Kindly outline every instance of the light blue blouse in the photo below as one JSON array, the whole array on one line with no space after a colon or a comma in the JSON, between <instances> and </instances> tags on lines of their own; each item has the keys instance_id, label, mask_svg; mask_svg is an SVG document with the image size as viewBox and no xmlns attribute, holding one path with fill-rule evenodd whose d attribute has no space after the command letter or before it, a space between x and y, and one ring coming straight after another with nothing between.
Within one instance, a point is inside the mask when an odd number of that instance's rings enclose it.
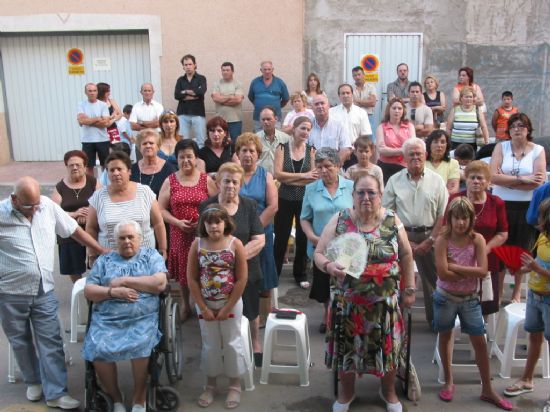
<instances>
[{"instance_id":1,"label":"light blue blouse","mask_svg":"<svg viewBox=\"0 0 550 412\"><path fill-rule=\"evenodd\" d=\"M94 303L90 327L83 344L82 355L85 360L111 362L137 358L148 357L153 349L159 342L161 335L158 324L159 299L158 295L145 292L139 292L139 299L134 302L116 299L109 299L98 303ZM128 276L148 276L160 272L167 272L163 258L155 249L142 247L136 255L127 259L114 252L99 257L86 280L86 284L93 284L107 287L113 279Z\"/></svg>"},{"instance_id":2,"label":"light blue blouse","mask_svg":"<svg viewBox=\"0 0 550 412\"><path fill-rule=\"evenodd\" d=\"M324 228L332 217L337 213L345 209L353 206L352 194L353 190L353 181L344 178L339 175L338 187L333 197L331 197L321 178L305 187L305 194L303 200L300 220L309 220L312 224L313 230L316 235L320 236ZM314 251L314 247L308 239L308 255L311 259Z\"/></svg>"}]
</instances>

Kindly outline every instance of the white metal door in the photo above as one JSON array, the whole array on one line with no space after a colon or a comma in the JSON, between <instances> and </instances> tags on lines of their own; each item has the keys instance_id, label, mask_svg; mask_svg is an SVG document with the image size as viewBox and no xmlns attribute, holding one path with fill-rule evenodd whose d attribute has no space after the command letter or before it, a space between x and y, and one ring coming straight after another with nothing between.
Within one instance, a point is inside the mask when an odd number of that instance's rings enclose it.
<instances>
[{"instance_id":1,"label":"white metal door","mask_svg":"<svg viewBox=\"0 0 550 412\"><path fill-rule=\"evenodd\" d=\"M87 82L105 82L111 85L111 95L122 108L125 104L134 104L140 97L139 90L142 83L150 80L151 71L148 34L143 32L102 33L10 34L0 37L0 49L2 56L6 101L9 115L10 137L14 161L61 161L66 151L80 148L80 131L76 119L77 103L85 99L84 87ZM68 69L67 51L78 47L83 53L84 75L70 75ZM94 59L103 59L102 64L97 60L94 66Z\"/></svg>"},{"instance_id":2,"label":"white metal door","mask_svg":"<svg viewBox=\"0 0 550 412\"><path fill-rule=\"evenodd\" d=\"M351 71L353 67L360 65L362 57L367 54L374 54L378 56L380 63L378 71L379 81L375 84L379 100L375 109L375 124L378 125L382 117L387 99L386 93L387 85L397 78L396 68L398 64L404 62L409 66L409 81L421 81L422 71L422 33L354 33L345 35L345 61L344 68L345 72L343 77L348 83L353 84Z\"/></svg>"}]
</instances>

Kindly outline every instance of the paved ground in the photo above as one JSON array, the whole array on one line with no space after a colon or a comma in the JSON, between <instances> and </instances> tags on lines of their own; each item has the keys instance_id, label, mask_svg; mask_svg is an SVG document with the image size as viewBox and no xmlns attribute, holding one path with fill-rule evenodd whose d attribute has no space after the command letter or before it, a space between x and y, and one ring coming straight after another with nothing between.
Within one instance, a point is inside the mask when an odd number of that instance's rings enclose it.
<instances>
[{"instance_id":1,"label":"paved ground","mask_svg":"<svg viewBox=\"0 0 550 412\"><path fill-rule=\"evenodd\" d=\"M260 369L255 371L255 391L243 393L240 411L309 412L330 411L333 400L332 375L323 365L323 337L317 331L322 311L321 305L309 300L306 292L295 286L286 268L281 278L280 293L280 306L297 308L305 312L308 318L312 352L312 362L309 387L300 387L297 377L289 375L272 375L267 386L259 384ZM498 410L493 406L479 401L480 384L478 372L462 371L454 373L457 390L453 403L442 403L438 398L437 368L432 362L435 335L428 330L421 308L413 310L413 356L422 384L422 398L416 405L408 401L404 401L404 410L411 412L439 412L444 408L446 412L473 410L485 412ZM181 395L182 405L180 411L192 412L203 410L195 404L205 380L199 369L200 337L197 320L190 320L184 324L184 339L185 363L183 380L175 386ZM28 163L0 167L0 199L7 197L11 191L11 186L18 176L29 174L38 178L44 185L44 194L51 194L51 186L65 173L61 163ZM25 400L25 386L20 380L15 384L7 383L7 351L0 355L0 412L48 411L44 402L30 403ZM356 382L358 398L349 411L364 411L381 412L386 409L378 397L378 380L370 376L365 376ZM84 369L80 355L81 339L78 344L66 344L73 364L68 368L69 378L70 393L81 401L84 397ZM513 400L516 410L527 412L541 411L550 387L548 381L537 378L535 392ZM71 285L68 279L56 276L56 289L60 302L60 316L63 325L67 328ZM120 372L121 385L128 397L131 393L131 378L128 365L123 363ZM491 362L494 377L493 382L496 389L500 392L513 380L501 379L496 372L498 364L494 358ZM222 411L224 395L220 395L208 410L213 412ZM0 347L7 348L6 338L0 332ZM513 377L519 376L521 369L514 369ZM416 305L422 305L421 296Z\"/></svg>"}]
</instances>

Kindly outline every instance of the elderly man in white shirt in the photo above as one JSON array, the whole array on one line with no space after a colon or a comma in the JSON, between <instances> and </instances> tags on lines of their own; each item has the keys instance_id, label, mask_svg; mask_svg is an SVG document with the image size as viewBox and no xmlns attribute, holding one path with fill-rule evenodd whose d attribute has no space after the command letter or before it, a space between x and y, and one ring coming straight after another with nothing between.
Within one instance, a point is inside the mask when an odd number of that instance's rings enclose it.
<instances>
[{"instance_id":1,"label":"elderly man in white shirt","mask_svg":"<svg viewBox=\"0 0 550 412\"><path fill-rule=\"evenodd\" d=\"M151 128L156 129L160 132L159 123L159 119L164 110L163 105L154 100L153 101L154 89L152 83L145 83L141 86L140 93L144 99L134 104L129 119L132 130L136 133L144 129Z\"/></svg>"},{"instance_id":2,"label":"elderly man in white shirt","mask_svg":"<svg viewBox=\"0 0 550 412\"><path fill-rule=\"evenodd\" d=\"M54 286L53 272L56 235L63 237L71 237L98 253L107 252L65 212L49 198L41 196L38 182L30 177L23 177L16 183L12 197L0 202L0 292L0 318L3 330L10 343L27 387L26 397L30 401L39 401L44 393L47 406L65 409L75 409L81 403L67 394L67 374L59 321L57 313L58 302L53 290Z\"/></svg>"},{"instance_id":3,"label":"elderly man in white shirt","mask_svg":"<svg viewBox=\"0 0 550 412\"><path fill-rule=\"evenodd\" d=\"M309 139L309 144L318 150L324 147L330 147L338 151L342 164L349 158L352 151L352 143L350 139L347 126L341 119L330 117L329 103L328 98L324 95L316 95L313 100L313 109L315 117Z\"/></svg>"}]
</instances>

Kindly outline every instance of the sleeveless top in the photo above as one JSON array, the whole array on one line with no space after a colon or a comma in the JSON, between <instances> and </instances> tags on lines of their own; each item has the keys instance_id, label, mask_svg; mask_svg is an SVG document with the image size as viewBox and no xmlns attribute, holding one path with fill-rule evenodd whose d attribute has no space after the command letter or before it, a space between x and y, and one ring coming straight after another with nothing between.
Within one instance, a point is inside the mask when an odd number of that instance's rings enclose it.
<instances>
[{"instance_id":1,"label":"sleeveless top","mask_svg":"<svg viewBox=\"0 0 550 412\"><path fill-rule=\"evenodd\" d=\"M550 270L550 241L544 234L540 234L535 245L537 249L537 255L536 260L543 269ZM546 294L550 294L550 279L541 275L533 271L530 274L528 284L529 289L536 293Z\"/></svg>"},{"instance_id":2,"label":"sleeveless top","mask_svg":"<svg viewBox=\"0 0 550 412\"><path fill-rule=\"evenodd\" d=\"M72 189L67 186L63 180L60 180L55 186L57 191L61 197L61 202L60 207L67 212L74 212L80 208L89 206L89 202L88 200L94 193L97 182L95 177L86 174L86 182L84 187L80 189ZM76 242L71 238L62 238L58 236L58 244ZM85 225L79 225L84 229Z\"/></svg>"},{"instance_id":3,"label":"sleeveless top","mask_svg":"<svg viewBox=\"0 0 550 412\"><path fill-rule=\"evenodd\" d=\"M473 242L471 242L467 245L463 247L458 247L452 243L450 239L448 241L447 256L453 259L456 264L463 266L473 267L477 266L475 248ZM453 281L443 280L438 277L436 282L437 286L450 293L456 293L461 295L465 295L475 293L478 287L478 278L470 277L457 281Z\"/></svg>"},{"instance_id":4,"label":"sleeveless top","mask_svg":"<svg viewBox=\"0 0 550 412\"><path fill-rule=\"evenodd\" d=\"M519 161L513 156L511 141L501 141L502 155L502 163L500 168L503 174L523 176L531 175L533 172L534 161L540 154L543 149L540 145L534 144L533 150L528 153ZM534 190L522 190L512 189L502 186L494 185L492 193L505 201L523 201L528 202L532 200Z\"/></svg>"},{"instance_id":5,"label":"sleeveless top","mask_svg":"<svg viewBox=\"0 0 550 412\"><path fill-rule=\"evenodd\" d=\"M501 106L497 109L498 117L497 119L496 138L500 140L508 140L511 138L508 134L508 121L512 114L518 113L519 111L517 107L513 107L509 110L507 110Z\"/></svg>"},{"instance_id":6,"label":"sleeveless top","mask_svg":"<svg viewBox=\"0 0 550 412\"><path fill-rule=\"evenodd\" d=\"M240 195L256 200L258 215L259 215L265 210L266 206L266 200L267 172L263 167L258 165L254 174L250 179L248 183L245 182L241 187L240 191Z\"/></svg>"},{"instance_id":7,"label":"sleeveless top","mask_svg":"<svg viewBox=\"0 0 550 412\"><path fill-rule=\"evenodd\" d=\"M235 253L231 246L235 237L231 236L231 239L227 247L219 250L208 250L201 247L201 237L198 241L198 254L200 283L201 293L204 299L208 301L227 301L234 287L235 281Z\"/></svg>"},{"instance_id":8,"label":"sleeveless top","mask_svg":"<svg viewBox=\"0 0 550 412\"><path fill-rule=\"evenodd\" d=\"M358 233L364 237L367 250L367 263L359 280L347 275L341 289L346 299L357 304L367 304L382 300L396 293L397 289L397 283L400 277L400 273L398 253L398 227L395 221L396 212L387 208L378 227L369 232L363 232L358 229L351 216L349 209L340 212L335 232L337 236L348 232ZM369 303L363 300L360 296L369 296Z\"/></svg>"},{"instance_id":9,"label":"sleeveless top","mask_svg":"<svg viewBox=\"0 0 550 412\"><path fill-rule=\"evenodd\" d=\"M311 170L311 146L306 143L304 158L298 161L294 161L291 157L290 143L288 142L282 145L284 150L283 169L284 172L293 173L301 173ZM291 201L302 201L305 194L305 186L295 186L282 183L278 193L279 197Z\"/></svg>"},{"instance_id":10,"label":"sleeveless top","mask_svg":"<svg viewBox=\"0 0 550 412\"><path fill-rule=\"evenodd\" d=\"M423 93L426 105L431 108L433 107L440 106L441 104L441 100L440 93L442 93L438 90L434 99L430 98L427 92ZM443 118L443 113L439 113L436 119L433 119L438 121L438 122L442 122Z\"/></svg>"},{"instance_id":11,"label":"sleeveless top","mask_svg":"<svg viewBox=\"0 0 550 412\"><path fill-rule=\"evenodd\" d=\"M457 143L470 143L468 144L476 143L476 130L479 125L478 114L476 106L473 106L470 111L464 111L461 106L456 106L454 109L454 117L451 134L451 141Z\"/></svg>"},{"instance_id":12,"label":"sleeveless top","mask_svg":"<svg viewBox=\"0 0 550 412\"><path fill-rule=\"evenodd\" d=\"M385 145L389 148L401 148L404 142L411 137L408 122L400 122L400 128L398 134L396 134L392 126L388 121L381 123L383 129L384 135L384 141ZM393 156L381 155L380 154L379 158L382 162L392 164L398 164L406 168L406 164L402 155Z\"/></svg>"}]
</instances>

